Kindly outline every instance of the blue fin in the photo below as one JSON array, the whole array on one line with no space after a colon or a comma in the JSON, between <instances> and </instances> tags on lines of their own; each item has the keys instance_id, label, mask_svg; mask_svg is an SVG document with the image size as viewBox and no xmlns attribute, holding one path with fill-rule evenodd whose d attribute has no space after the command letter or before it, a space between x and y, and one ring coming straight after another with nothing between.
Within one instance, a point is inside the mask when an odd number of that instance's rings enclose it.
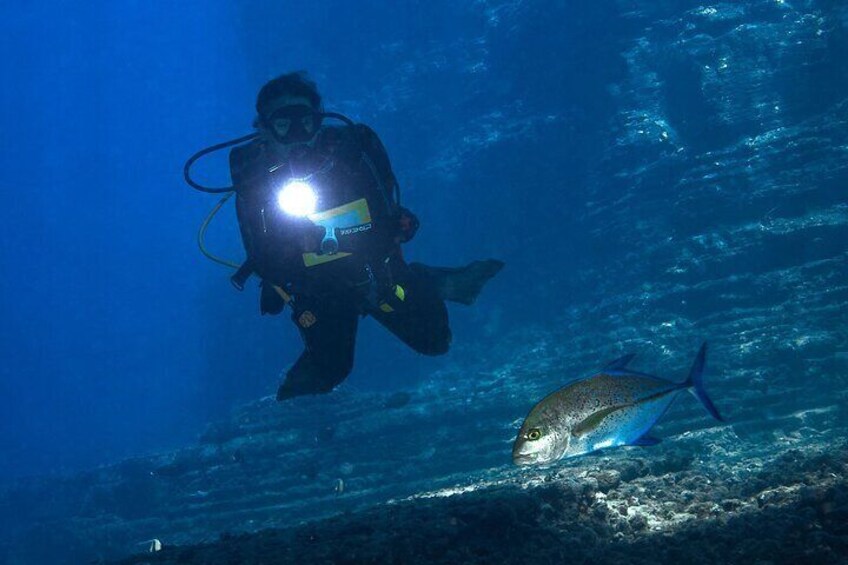
<instances>
[{"instance_id":1,"label":"blue fin","mask_svg":"<svg viewBox=\"0 0 848 565\"><path fill-rule=\"evenodd\" d=\"M705 365L705 359L707 347L707 343L705 341L702 345L690 370L688 378L684 384L701 402L712 416L719 421L725 421L713 403L708 396L703 385L703 376Z\"/></svg>"},{"instance_id":2,"label":"blue fin","mask_svg":"<svg viewBox=\"0 0 848 565\"><path fill-rule=\"evenodd\" d=\"M602 371L609 371L619 369L624 369L628 364L636 355L635 353L631 353L612 361L603 367Z\"/></svg>"},{"instance_id":3,"label":"blue fin","mask_svg":"<svg viewBox=\"0 0 848 565\"><path fill-rule=\"evenodd\" d=\"M661 439L649 436L643 436L630 443L630 445L637 446L653 446L659 444L661 441Z\"/></svg>"}]
</instances>

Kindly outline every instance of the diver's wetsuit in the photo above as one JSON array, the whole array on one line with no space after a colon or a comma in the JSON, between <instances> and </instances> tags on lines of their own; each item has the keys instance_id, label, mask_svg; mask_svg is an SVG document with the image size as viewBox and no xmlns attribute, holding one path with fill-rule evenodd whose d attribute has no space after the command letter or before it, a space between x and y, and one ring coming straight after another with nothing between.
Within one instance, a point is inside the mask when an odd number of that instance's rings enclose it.
<instances>
[{"instance_id":1,"label":"diver's wetsuit","mask_svg":"<svg viewBox=\"0 0 848 565\"><path fill-rule=\"evenodd\" d=\"M424 269L404 263L399 244L413 235L402 227L415 217L399 207L394 197L395 179L386 153L375 133L364 125L321 128L310 147L293 150L285 159L274 158L260 140L232 150L229 165L237 194L237 216L250 267L262 278L261 313L279 313L285 306L274 285L291 294L292 317L305 341L305 350L290 370L276 397L280 400L300 395L329 392L349 374L353 363L355 338L359 316L369 314L419 353L435 355L447 352L451 339L447 310L430 274ZM300 219L285 215L276 204L277 191L289 180L307 178L319 196L319 218ZM336 222L337 227L357 227L356 232L340 240L339 254L317 254L325 229L315 225L324 221Z\"/></svg>"}]
</instances>

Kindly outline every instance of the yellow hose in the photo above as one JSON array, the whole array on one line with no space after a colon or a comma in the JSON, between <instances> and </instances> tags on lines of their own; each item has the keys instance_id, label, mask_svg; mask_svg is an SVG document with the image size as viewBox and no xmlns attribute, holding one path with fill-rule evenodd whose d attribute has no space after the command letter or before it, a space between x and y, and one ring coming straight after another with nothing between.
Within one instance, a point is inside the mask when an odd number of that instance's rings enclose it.
<instances>
[{"instance_id":1,"label":"yellow hose","mask_svg":"<svg viewBox=\"0 0 848 565\"><path fill-rule=\"evenodd\" d=\"M234 193L230 192L220 199L204 220L199 229L197 239L199 247L204 256L205 256L214 262L237 270L240 266L239 264L216 256L207 250L205 243L205 235L209 225L216 214L228 200L232 197Z\"/></svg>"}]
</instances>

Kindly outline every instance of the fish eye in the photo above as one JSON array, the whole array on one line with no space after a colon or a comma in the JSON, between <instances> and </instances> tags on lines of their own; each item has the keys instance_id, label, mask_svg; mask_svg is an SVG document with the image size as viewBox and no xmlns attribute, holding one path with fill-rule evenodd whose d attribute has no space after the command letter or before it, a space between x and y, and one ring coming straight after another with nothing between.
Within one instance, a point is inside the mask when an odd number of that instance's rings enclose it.
<instances>
[{"instance_id":1,"label":"fish eye","mask_svg":"<svg viewBox=\"0 0 848 565\"><path fill-rule=\"evenodd\" d=\"M540 439L541 435L542 435L541 430L537 428L534 428L529 430L526 436L528 440L533 441Z\"/></svg>"}]
</instances>

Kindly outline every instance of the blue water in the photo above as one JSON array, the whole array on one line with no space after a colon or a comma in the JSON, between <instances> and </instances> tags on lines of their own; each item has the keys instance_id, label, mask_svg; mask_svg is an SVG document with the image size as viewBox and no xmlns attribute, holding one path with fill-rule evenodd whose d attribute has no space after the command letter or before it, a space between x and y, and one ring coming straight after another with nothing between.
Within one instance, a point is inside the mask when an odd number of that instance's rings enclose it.
<instances>
[{"instance_id":1,"label":"blue water","mask_svg":"<svg viewBox=\"0 0 848 565\"><path fill-rule=\"evenodd\" d=\"M697 2L353 1L192 1L169 4L137 2L43 2L0 6L0 164L3 204L0 208L0 479L64 474L194 444L209 422L223 420L238 406L272 394L303 346L287 315L260 318L255 280L240 294L229 285L229 270L205 260L196 247L196 231L216 199L191 190L182 181L182 162L200 148L251 132L256 92L269 78L304 68L319 85L326 108L372 126L386 146L407 207L417 213L423 227L405 250L407 259L448 267L491 256L507 263L473 307L450 307L455 349L445 357L419 357L370 319L360 326L355 369L341 389L355 394L413 389L487 350L508 359L516 330L543 327L558 338L604 335L591 343L611 359L636 343L675 369L704 338L718 344L717 366L727 370L726 394L745 397L744 371L766 366L780 386L805 388L814 376L831 375L814 395L844 398L846 273L846 118L848 13L837 1L815 0L706 5ZM244 255L230 204L215 220L206 239L216 253L238 261ZM209 185L229 184L226 157L222 152L200 163L196 175ZM532 386L549 389L558 376ZM742 320L756 309L760 321ZM517 415L504 412L504 426Z\"/></svg>"},{"instance_id":2,"label":"blue water","mask_svg":"<svg viewBox=\"0 0 848 565\"><path fill-rule=\"evenodd\" d=\"M404 203L418 214L424 226L406 254L410 259L451 266L486 256L508 261L509 269L493 283L477 309L452 312L459 343L470 338L496 309L507 323L546 314L551 293L537 285L573 266L575 241L567 223L586 172L583 157L599 133L595 119L609 107L604 84L621 71L614 45L589 50L585 37L594 25L558 37L513 27L511 8L457 7L449 2L401 5L379 3L186 3L167 9L148 4L50 3L4 8L2 41L5 82L2 88L3 183L8 202L2 209L2 346L1 443L5 446L0 475L10 476L70 470L192 440L207 421L242 401L273 392L281 372L299 355L300 341L287 319L259 319L255 285L240 295L229 286L226 270L206 261L195 249L195 229L215 200L190 191L180 180L182 161L199 148L250 131L255 93L265 81L287 70L307 69L318 82L328 107L371 125L383 139L403 188ZM363 325L351 385L368 390L410 384L443 361L414 356L378 327ZM231 211L214 224L208 239L216 252L238 259L242 253ZM226 158L220 155L197 168L210 184L227 184ZM558 20L603 21L597 8L556 8ZM553 261L536 257L548 246L555 255ZM406 370L386 377L386 368L401 364ZM614 43L614 29L601 31Z\"/></svg>"}]
</instances>

